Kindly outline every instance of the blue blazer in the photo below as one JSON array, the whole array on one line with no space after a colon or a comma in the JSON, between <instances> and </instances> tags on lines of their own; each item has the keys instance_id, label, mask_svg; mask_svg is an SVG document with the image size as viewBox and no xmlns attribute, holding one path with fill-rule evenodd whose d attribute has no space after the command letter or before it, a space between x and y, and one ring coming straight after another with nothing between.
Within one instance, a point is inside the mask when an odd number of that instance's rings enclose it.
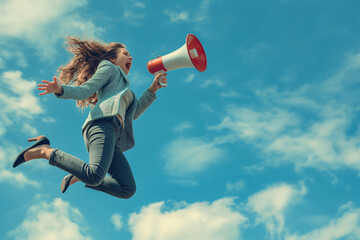
<instances>
[{"instance_id":1,"label":"blue blazer","mask_svg":"<svg viewBox=\"0 0 360 240\"><path fill-rule=\"evenodd\" d=\"M120 104L121 98L125 92L129 90L130 83L128 77L120 67L107 60L100 61L100 63L94 75L86 82L79 86L75 85L61 85L63 88L63 94L55 94L58 98L65 99L84 100L96 93L98 98L97 104L90 110L89 114L82 127L82 131L94 120L117 115L120 111ZM137 118L153 103L156 98L150 91L146 90L139 100L137 99L134 93L130 90L133 95L133 102L127 109L124 122L125 127L121 134L121 136L118 147L124 152L135 146L135 142L133 133L132 120Z\"/></svg>"}]
</instances>

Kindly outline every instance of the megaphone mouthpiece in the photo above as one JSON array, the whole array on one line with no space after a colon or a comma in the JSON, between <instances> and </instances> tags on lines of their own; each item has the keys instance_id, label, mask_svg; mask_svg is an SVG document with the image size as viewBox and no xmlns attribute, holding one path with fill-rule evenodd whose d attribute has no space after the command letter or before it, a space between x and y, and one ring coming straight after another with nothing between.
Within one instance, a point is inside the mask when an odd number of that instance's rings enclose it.
<instances>
[{"instance_id":1,"label":"megaphone mouthpiece","mask_svg":"<svg viewBox=\"0 0 360 240\"><path fill-rule=\"evenodd\" d=\"M149 61L147 65L148 70L151 74L155 74L156 72L165 71L167 70L165 68L162 61L162 57L159 57L155 59Z\"/></svg>"}]
</instances>

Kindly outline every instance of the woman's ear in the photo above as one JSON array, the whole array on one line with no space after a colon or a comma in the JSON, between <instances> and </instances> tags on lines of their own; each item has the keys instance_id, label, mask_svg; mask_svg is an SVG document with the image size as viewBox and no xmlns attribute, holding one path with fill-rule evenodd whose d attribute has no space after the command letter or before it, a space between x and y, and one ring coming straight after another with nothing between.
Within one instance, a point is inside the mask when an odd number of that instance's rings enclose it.
<instances>
[{"instance_id":1,"label":"woman's ear","mask_svg":"<svg viewBox=\"0 0 360 240\"><path fill-rule=\"evenodd\" d=\"M114 65L115 59L115 57L110 58L107 60L111 61Z\"/></svg>"}]
</instances>

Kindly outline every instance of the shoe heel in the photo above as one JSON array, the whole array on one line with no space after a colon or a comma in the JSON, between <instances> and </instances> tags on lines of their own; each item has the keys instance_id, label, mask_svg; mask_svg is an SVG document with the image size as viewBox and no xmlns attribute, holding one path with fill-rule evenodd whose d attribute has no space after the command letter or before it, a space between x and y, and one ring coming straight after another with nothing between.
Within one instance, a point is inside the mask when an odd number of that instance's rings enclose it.
<instances>
[{"instance_id":1,"label":"shoe heel","mask_svg":"<svg viewBox=\"0 0 360 240\"><path fill-rule=\"evenodd\" d=\"M28 142L39 141L40 139L45 137L46 136L43 135L33 138L28 139Z\"/></svg>"}]
</instances>

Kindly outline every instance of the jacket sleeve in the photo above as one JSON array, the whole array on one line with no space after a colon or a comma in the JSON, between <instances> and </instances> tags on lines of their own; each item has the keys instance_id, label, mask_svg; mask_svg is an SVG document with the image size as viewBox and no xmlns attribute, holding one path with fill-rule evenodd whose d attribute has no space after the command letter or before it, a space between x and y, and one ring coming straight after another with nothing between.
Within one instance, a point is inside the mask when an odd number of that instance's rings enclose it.
<instances>
[{"instance_id":1,"label":"jacket sleeve","mask_svg":"<svg viewBox=\"0 0 360 240\"><path fill-rule=\"evenodd\" d=\"M156 99L156 95L152 94L149 90L146 90L143 95L139 98L136 110L134 115L134 119L136 119L140 117L146 110L155 100Z\"/></svg>"},{"instance_id":2,"label":"jacket sleeve","mask_svg":"<svg viewBox=\"0 0 360 240\"><path fill-rule=\"evenodd\" d=\"M115 67L110 61L104 60L100 62L100 63L96 71L91 78L80 86L74 85L61 85L63 88L63 94L54 94L57 98L65 99L84 100L93 95L98 90L108 83L109 79L110 79L114 72Z\"/></svg>"}]
</instances>

